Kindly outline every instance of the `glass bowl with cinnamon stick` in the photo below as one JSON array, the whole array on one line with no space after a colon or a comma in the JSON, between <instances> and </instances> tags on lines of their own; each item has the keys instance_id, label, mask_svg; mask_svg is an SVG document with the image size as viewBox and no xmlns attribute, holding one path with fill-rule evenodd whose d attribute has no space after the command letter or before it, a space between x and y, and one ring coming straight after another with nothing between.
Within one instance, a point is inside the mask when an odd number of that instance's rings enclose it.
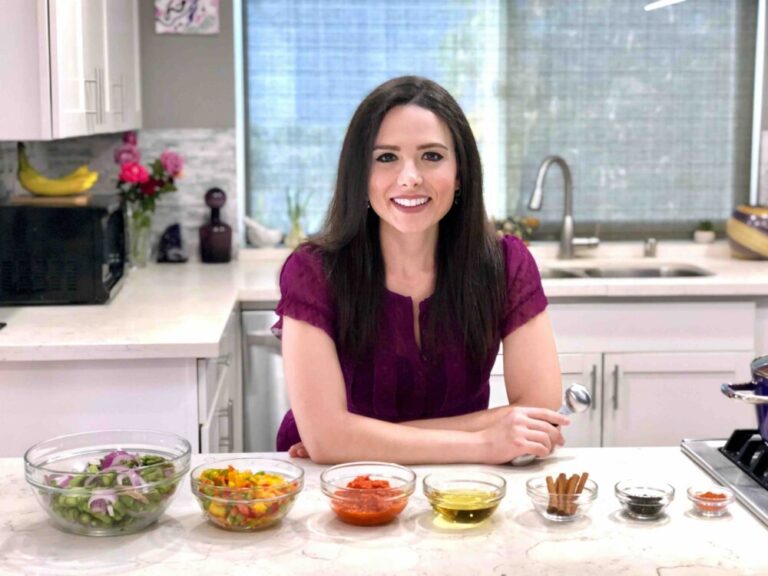
<instances>
[{"instance_id":1,"label":"glass bowl with cinnamon stick","mask_svg":"<svg viewBox=\"0 0 768 576\"><path fill-rule=\"evenodd\" d=\"M526 490L537 512L547 520L557 522L570 522L580 519L586 515L598 494L598 485L590 478L588 472L570 474L562 473L541 477L536 477L527 481Z\"/></svg>"}]
</instances>

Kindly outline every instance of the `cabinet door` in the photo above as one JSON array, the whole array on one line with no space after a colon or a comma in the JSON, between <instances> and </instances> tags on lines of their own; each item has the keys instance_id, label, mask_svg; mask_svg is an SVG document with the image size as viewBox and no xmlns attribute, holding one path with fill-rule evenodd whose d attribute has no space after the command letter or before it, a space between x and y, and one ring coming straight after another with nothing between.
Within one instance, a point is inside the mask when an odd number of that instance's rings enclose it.
<instances>
[{"instance_id":1,"label":"cabinet door","mask_svg":"<svg viewBox=\"0 0 768 576\"><path fill-rule=\"evenodd\" d=\"M740 382L749 380L749 365L752 358L752 352L712 353L646 353L604 354L603 446L677 446L683 438L727 438L734 428L755 428L756 418L754 407L728 399L719 392L720 384L724 382Z\"/></svg>"},{"instance_id":2,"label":"cabinet door","mask_svg":"<svg viewBox=\"0 0 768 576\"><path fill-rule=\"evenodd\" d=\"M139 48L138 5L136 0L109 0L105 6L105 36L108 40L106 63L104 75L104 105L105 123L104 130L111 132L141 128L141 103L139 69Z\"/></svg>"},{"instance_id":3,"label":"cabinet door","mask_svg":"<svg viewBox=\"0 0 768 576\"><path fill-rule=\"evenodd\" d=\"M198 364L198 384L199 412L201 424L200 433L200 452L239 452L243 450L242 416L242 377L239 315L233 311L230 317L220 343L220 354L218 358L210 359L199 359Z\"/></svg>"},{"instance_id":4,"label":"cabinet door","mask_svg":"<svg viewBox=\"0 0 768 576\"><path fill-rule=\"evenodd\" d=\"M50 45L51 70L52 128L54 138L62 138L85 135L94 132L98 118L98 102L99 96L97 67L87 58L86 54L93 51L95 45L93 26L98 24L100 3L93 4L79 0L49 0L50 27L49 31Z\"/></svg>"},{"instance_id":5,"label":"cabinet door","mask_svg":"<svg viewBox=\"0 0 768 576\"><path fill-rule=\"evenodd\" d=\"M563 388L563 392L572 384L580 384L588 389L592 397L592 403L589 409L584 412L570 415L571 425L565 428L563 432L567 447L599 447L601 443L601 418L603 399L599 384L602 380L602 363L600 354L593 353L591 354L560 354L559 357Z\"/></svg>"},{"instance_id":6,"label":"cabinet door","mask_svg":"<svg viewBox=\"0 0 768 576\"><path fill-rule=\"evenodd\" d=\"M601 417L601 395L598 389L598 384L601 380L601 354L560 354L559 359L562 378L563 391L571 384L577 383L586 387L592 393L593 403L591 409L583 413L571 415L572 424L563 431L568 447L599 446L601 439L600 421ZM489 407L495 407L509 405L503 375L503 356L499 355L492 369L490 380L490 394Z\"/></svg>"}]
</instances>

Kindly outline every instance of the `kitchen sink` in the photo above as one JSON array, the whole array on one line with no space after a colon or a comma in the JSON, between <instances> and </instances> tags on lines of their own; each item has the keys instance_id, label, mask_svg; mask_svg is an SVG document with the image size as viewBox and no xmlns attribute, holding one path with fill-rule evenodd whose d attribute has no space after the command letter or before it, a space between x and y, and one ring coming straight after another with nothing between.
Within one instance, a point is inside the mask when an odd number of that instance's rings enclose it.
<instances>
[{"instance_id":1,"label":"kitchen sink","mask_svg":"<svg viewBox=\"0 0 768 576\"><path fill-rule=\"evenodd\" d=\"M539 270L542 279L584 278L585 276L578 270L573 270L558 268L543 268Z\"/></svg>"},{"instance_id":2,"label":"kitchen sink","mask_svg":"<svg viewBox=\"0 0 768 576\"><path fill-rule=\"evenodd\" d=\"M677 278L700 277L714 275L711 271L693 265L675 264L661 264L655 265L641 264L636 265L610 265L590 267L569 268L547 267L540 270L542 279L605 278Z\"/></svg>"}]
</instances>

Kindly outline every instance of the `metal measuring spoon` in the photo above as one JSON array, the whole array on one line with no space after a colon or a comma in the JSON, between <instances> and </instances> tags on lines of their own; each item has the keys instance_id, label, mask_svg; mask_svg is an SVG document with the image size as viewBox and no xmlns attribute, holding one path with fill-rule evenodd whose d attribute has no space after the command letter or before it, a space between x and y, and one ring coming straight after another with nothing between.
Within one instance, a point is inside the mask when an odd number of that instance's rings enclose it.
<instances>
[{"instance_id":1,"label":"metal measuring spoon","mask_svg":"<svg viewBox=\"0 0 768 576\"><path fill-rule=\"evenodd\" d=\"M584 386L580 384L572 384L566 389L564 401L558 411L559 414L568 415L585 411L591 406L592 399L589 390ZM511 460L510 464L514 466L524 466L529 464L537 458L534 454L523 454Z\"/></svg>"}]
</instances>

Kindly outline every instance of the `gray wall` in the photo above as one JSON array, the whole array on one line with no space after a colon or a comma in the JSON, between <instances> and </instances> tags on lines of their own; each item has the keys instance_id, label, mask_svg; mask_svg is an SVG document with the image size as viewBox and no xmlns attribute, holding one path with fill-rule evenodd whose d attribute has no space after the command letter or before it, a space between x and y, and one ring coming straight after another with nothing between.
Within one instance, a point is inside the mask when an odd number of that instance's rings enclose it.
<instances>
[{"instance_id":1,"label":"gray wall","mask_svg":"<svg viewBox=\"0 0 768 576\"><path fill-rule=\"evenodd\" d=\"M154 0L139 0L142 86L144 129L154 130L188 128L226 129L235 127L235 97L233 19L233 0L220 0L220 32L216 35L157 35L154 29Z\"/></svg>"}]
</instances>

